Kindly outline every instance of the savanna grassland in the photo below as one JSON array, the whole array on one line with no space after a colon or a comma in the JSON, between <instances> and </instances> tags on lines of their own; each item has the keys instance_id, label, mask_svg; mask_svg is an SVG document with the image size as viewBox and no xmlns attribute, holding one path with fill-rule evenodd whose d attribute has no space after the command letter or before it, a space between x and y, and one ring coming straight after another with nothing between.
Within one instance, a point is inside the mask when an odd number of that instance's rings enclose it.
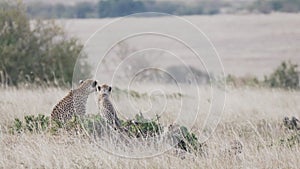
<instances>
[{"instance_id":1,"label":"savanna grassland","mask_svg":"<svg viewBox=\"0 0 300 169\"><path fill-rule=\"evenodd\" d=\"M153 157L137 159L120 157L105 151L88 138L84 136L64 132L54 135L48 132L33 133L27 132L11 133L10 129L16 117L23 120L24 116L41 114L49 116L54 105L69 91L65 88L45 87L4 87L0 89L0 168L154 168L295 168L299 168L300 164L299 158L300 154L299 132L283 127L283 117L300 117L300 91L256 86L241 86L233 87L229 85L225 90L224 111L216 118L221 117L216 129L206 141L206 147L202 156L186 152L179 152L172 148ZM225 68L225 73L240 76L253 75L260 78L271 73L279 65L282 60L290 60L294 63L299 64L300 25L299 14L288 14L275 13L268 15L226 15L204 16L191 16L185 17L202 29L212 41L219 53ZM196 89L187 87L179 98L176 88L165 86L164 91L168 97L159 94L147 93L147 85L136 90L131 96L132 101L139 104L129 104L127 94L113 88L113 102L120 114L120 118L132 118L135 114L139 113L138 109L150 110L150 114L144 114L153 117L155 113L160 112L161 120L165 127L174 122L179 113L186 121L180 121L185 125L192 125L188 128L199 137L210 108L211 98L210 87L204 85L199 87L200 101L186 93L193 93ZM59 20L58 22L63 25L71 36L77 35L84 43L92 33L112 19L87 19L85 20ZM143 146L132 141L131 145L138 151L160 151L154 146ZM88 114L97 114L97 109L95 105L95 95L91 94L89 101ZM192 116L197 110L194 104L199 105L199 113L196 118ZM108 144L104 147L109 150L117 146L113 144ZM122 91L127 89L113 83L113 87L119 87ZM97 53L88 53L88 54L96 57ZM140 20L144 18L132 18L132 20ZM153 20L167 18L148 18ZM242 147L237 150L236 143ZM185 101L183 105L179 104L183 99ZM194 123L189 123L192 118Z\"/></svg>"},{"instance_id":2,"label":"savanna grassland","mask_svg":"<svg viewBox=\"0 0 300 169\"><path fill-rule=\"evenodd\" d=\"M6 89L1 89L1 110L1 136L0 134L1 143L0 164L1 168L298 168L299 164L298 156L300 156L299 143L294 143L295 140L286 141L293 135L293 131L287 129L282 126L282 120L284 116L299 115L300 108L298 102L300 96L298 91L289 91L277 89L251 88L228 88L227 93L226 105L220 122L216 130L207 141L206 156L197 156L191 153L184 153L176 154L172 149L164 153L154 157L141 159L130 159L115 156L104 151L88 139L80 136L66 134L62 134L54 136L46 132L37 134L27 133L28 132L10 135L8 126L10 126L15 118L21 118L26 115L33 114L42 114L49 115L53 105L68 91L64 89L52 88L22 89L8 88ZM237 154L229 152L234 141L240 142L243 146L242 152ZM206 115L200 113L192 129L195 133L199 133L203 121L199 118ZM116 99L115 105L122 105L122 100ZM126 106L122 106L118 108L123 112L127 111ZM200 89L201 93L207 92L207 89L204 87ZM143 151L146 147L138 147ZM203 107L209 105L204 103ZM170 101L174 101L173 97ZM169 115L165 114L161 117Z\"/></svg>"}]
</instances>

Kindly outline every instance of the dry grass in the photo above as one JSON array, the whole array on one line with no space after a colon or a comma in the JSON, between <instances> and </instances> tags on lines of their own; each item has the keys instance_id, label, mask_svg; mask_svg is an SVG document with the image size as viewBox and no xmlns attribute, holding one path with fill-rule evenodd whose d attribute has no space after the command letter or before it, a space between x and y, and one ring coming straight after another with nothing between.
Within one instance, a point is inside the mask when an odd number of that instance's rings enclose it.
<instances>
[{"instance_id":1,"label":"dry grass","mask_svg":"<svg viewBox=\"0 0 300 169\"><path fill-rule=\"evenodd\" d=\"M251 88L228 89L227 94L226 106L221 120L217 129L207 142L207 156L203 157L190 154L181 153L181 155L176 155L172 150L152 158L134 159L129 159L116 156L104 151L88 139L77 136L63 135L53 136L46 133L42 134L33 134L23 133L19 135L11 135L6 132L8 126L16 117L21 118L25 115L42 113L49 116L52 106L68 91L56 88L38 89L33 90L8 88L6 89L0 89L0 124L1 128L0 135L0 168L297 168L300 164L298 158L300 154L299 146L289 147L277 144L280 138L285 136L290 133L281 128L281 119L285 116L300 116L299 91L292 91ZM242 154L236 155L228 155L226 152L232 140L239 140L244 146ZM197 132L201 129L204 115L205 111L201 111L193 130ZM119 105L119 109L126 113L129 110L121 99L115 99L115 104ZM206 87L201 87L200 90L204 97L208 96ZM206 103L201 101L201 107L207 107ZM137 147L142 151L150 147ZM172 102L176 103L176 99L168 99ZM170 106L170 111L176 109ZM161 116L167 116L170 114L164 114ZM172 119L167 117L167 121ZM183 155L186 159L182 159Z\"/></svg>"}]
</instances>

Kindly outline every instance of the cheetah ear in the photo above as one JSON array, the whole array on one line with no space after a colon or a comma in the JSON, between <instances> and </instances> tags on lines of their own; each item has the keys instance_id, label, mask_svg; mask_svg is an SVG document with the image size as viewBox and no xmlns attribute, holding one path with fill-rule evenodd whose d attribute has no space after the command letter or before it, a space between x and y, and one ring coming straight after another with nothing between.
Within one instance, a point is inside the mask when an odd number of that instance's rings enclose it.
<instances>
[{"instance_id":1,"label":"cheetah ear","mask_svg":"<svg viewBox=\"0 0 300 169\"><path fill-rule=\"evenodd\" d=\"M79 84L82 84L83 82L83 80L81 80L80 79Z\"/></svg>"},{"instance_id":2,"label":"cheetah ear","mask_svg":"<svg viewBox=\"0 0 300 169\"><path fill-rule=\"evenodd\" d=\"M101 87L99 86L97 88L99 92L101 89Z\"/></svg>"},{"instance_id":3,"label":"cheetah ear","mask_svg":"<svg viewBox=\"0 0 300 169\"><path fill-rule=\"evenodd\" d=\"M109 86L108 91L111 92L112 88L112 87Z\"/></svg>"},{"instance_id":4,"label":"cheetah ear","mask_svg":"<svg viewBox=\"0 0 300 169\"><path fill-rule=\"evenodd\" d=\"M92 87L96 87L97 83L97 81L94 81L92 85Z\"/></svg>"}]
</instances>

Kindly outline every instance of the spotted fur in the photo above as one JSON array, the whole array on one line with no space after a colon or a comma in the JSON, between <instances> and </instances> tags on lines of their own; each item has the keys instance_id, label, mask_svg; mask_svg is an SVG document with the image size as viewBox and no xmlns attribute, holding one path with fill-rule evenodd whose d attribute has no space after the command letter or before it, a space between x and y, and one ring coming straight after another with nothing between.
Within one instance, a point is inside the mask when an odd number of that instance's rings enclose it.
<instances>
[{"instance_id":1,"label":"spotted fur","mask_svg":"<svg viewBox=\"0 0 300 169\"><path fill-rule=\"evenodd\" d=\"M55 105L51 114L51 119L53 120L57 120L64 123L72 118L74 114L81 116L85 114L86 112L86 105L89 94L96 91L97 89L97 81L89 79L88 80L82 81L80 82L80 86L77 88L72 90L61 100Z\"/></svg>"},{"instance_id":2,"label":"spotted fur","mask_svg":"<svg viewBox=\"0 0 300 169\"><path fill-rule=\"evenodd\" d=\"M109 124L116 128L120 129L121 125L120 121L117 115L117 113L114 107L109 98L111 93L111 88L112 87L105 84L102 85L97 87L98 97L98 107L100 112L104 117L107 120L108 124Z\"/></svg>"}]
</instances>

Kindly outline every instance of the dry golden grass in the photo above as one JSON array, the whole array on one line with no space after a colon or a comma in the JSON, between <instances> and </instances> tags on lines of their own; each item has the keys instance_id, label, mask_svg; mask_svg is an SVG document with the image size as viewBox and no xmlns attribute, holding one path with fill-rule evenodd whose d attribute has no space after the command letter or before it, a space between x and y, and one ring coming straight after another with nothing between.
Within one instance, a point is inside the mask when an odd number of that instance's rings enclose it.
<instances>
[{"instance_id":1,"label":"dry golden grass","mask_svg":"<svg viewBox=\"0 0 300 169\"><path fill-rule=\"evenodd\" d=\"M229 88L227 92L226 106L220 122L216 130L213 134L207 141L207 156L194 156L193 154L183 153L176 155L173 150L167 152L151 158L135 159L129 159L116 156L104 151L88 139L77 136L64 135L54 136L46 133L42 134L36 134L22 133L18 135L12 135L6 132L8 125L16 118L21 118L25 115L42 113L43 114L49 115L54 104L62 97L66 94L67 90L53 88L39 89L22 89L8 88L6 89L0 89L0 124L1 128L0 133L0 168L299 168L300 163L299 160L300 150L298 145L291 148L283 145L278 144L281 137L284 137L290 133L281 127L281 121L284 116L300 116L300 106L298 103L300 95L299 91L274 90L261 88ZM236 155L230 155L227 153L230 143L234 140L239 140L243 145L243 153ZM203 120L201 114L193 128L196 133L200 130ZM116 99L115 105L120 105L119 109L125 112L129 109L122 105L122 99ZM200 90L204 97L208 96L206 87L201 87ZM146 147L138 147L143 151ZM201 105L206 108L204 101Z\"/></svg>"}]
</instances>

